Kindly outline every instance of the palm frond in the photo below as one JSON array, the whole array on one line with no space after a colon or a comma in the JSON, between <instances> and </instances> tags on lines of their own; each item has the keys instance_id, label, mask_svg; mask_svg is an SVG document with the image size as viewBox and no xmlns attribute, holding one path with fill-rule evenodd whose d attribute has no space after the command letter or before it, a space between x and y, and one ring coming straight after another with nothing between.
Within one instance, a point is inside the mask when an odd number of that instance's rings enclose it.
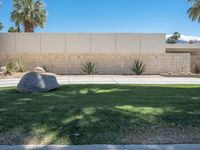
<instances>
[{"instance_id":1,"label":"palm frond","mask_svg":"<svg viewBox=\"0 0 200 150\"><path fill-rule=\"evenodd\" d=\"M200 0L188 0L188 3L189 1L192 5L188 10L187 12L189 16L189 17L192 21L196 21L200 22Z\"/></svg>"},{"instance_id":2,"label":"palm frond","mask_svg":"<svg viewBox=\"0 0 200 150\"><path fill-rule=\"evenodd\" d=\"M20 24L24 26L24 28L27 28L27 24L26 24L27 22L29 26L31 23L33 27L39 27L44 28L47 20L47 12L45 6L47 5L41 0L36 0L38 1L30 0L14 0L13 3L13 10L11 14L11 19L14 23L15 21L16 26L19 26Z\"/></svg>"}]
</instances>

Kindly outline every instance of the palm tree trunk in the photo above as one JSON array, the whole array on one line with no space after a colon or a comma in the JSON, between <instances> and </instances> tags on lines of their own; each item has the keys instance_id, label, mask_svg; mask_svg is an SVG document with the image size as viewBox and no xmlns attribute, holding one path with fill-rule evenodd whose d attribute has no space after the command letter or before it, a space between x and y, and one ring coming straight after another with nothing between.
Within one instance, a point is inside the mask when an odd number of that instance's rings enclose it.
<instances>
[{"instance_id":1,"label":"palm tree trunk","mask_svg":"<svg viewBox=\"0 0 200 150\"><path fill-rule=\"evenodd\" d=\"M19 23L16 23L16 26L17 32L21 32L20 26Z\"/></svg>"},{"instance_id":2,"label":"palm tree trunk","mask_svg":"<svg viewBox=\"0 0 200 150\"><path fill-rule=\"evenodd\" d=\"M25 32L34 32L34 24L29 21L25 21L24 24Z\"/></svg>"},{"instance_id":3,"label":"palm tree trunk","mask_svg":"<svg viewBox=\"0 0 200 150\"><path fill-rule=\"evenodd\" d=\"M19 26L17 26L17 32L21 32L21 30Z\"/></svg>"}]
</instances>

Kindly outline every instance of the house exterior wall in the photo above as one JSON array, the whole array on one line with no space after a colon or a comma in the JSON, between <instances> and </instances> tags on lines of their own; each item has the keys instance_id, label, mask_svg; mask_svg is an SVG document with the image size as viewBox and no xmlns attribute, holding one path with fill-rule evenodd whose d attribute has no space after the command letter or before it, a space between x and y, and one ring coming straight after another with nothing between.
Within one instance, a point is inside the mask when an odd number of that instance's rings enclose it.
<instances>
[{"instance_id":1,"label":"house exterior wall","mask_svg":"<svg viewBox=\"0 0 200 150\"><path fill-rule=\"evenodd\" d=\"M169 53L179 53L177 54L183 53L181 54L185 53L189 53L191 56L191 63L190 61L191 72L195 72L195 69L197 65L200 65L200 44L166 44L166 52Z\"/></svg>"}]
</instances>

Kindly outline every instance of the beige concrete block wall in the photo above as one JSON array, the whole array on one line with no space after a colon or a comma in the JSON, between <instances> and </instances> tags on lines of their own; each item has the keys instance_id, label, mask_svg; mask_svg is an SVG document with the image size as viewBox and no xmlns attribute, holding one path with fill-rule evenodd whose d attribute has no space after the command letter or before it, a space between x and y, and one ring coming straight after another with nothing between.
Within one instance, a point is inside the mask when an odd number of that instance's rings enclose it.
<instances>
[{"instance_id":1,"label":"beige concrete block wall","mask_svg":"<svg viewBox=\"0 0 200 150\"><path fill-rule=\"evenodd\" d=\"M37 33L36 34L28 33L22 33L20 34L16 34L16 52L24 52L28 53L33 52L40 52L41 48L40 46L41 35Z\"/></svg>"},{"instance_id":2,"label":"beige concrete block wall","mask_svg":"<svg viewBox=\"0 0 200 150\"><path fill-rule=\"evenodd\" d=\"M91 52L94 53L114 53L116 50L116 45L115 47L116 41L115 41L116 39L115 34L102 34L98 33L100 34L91 34Z\"/></svg>"},{"instance_id":3,"label":"beige concrete block wall","mask_svg":"<svg viewBox=\"0 0 200 150\"><path fill-rule=\"evenodd\" d=\"M163 54L165 53L165 34L151 34L129 33L0 33L0 52L19 52L34 53L38 52L49 53L91 53L89 52L96 53L129 53L152 54L156 53Z\"/></svg>"},{"instance_id":4,"label":"beige concrete block wall","mask_svg":"<svg viewBox=\"0 0 200 150\"><path fill-rule=\"evenodd\" d=\"M195 72L196 65L200 65L200 44L166 44L166 52L169 53L175 53L179 54L188 53L191 55L191 60L190 64L191 68L191 72L195 73L196 71Z\"/></svg>"},{"instance_id":5,"label":"beige concrete block wall","mask_svg":"<svg viewBox=\"0 0 200 150\"><path fill-rule=\"evenodd\" d=\"M65 53L66 49L66 35L63 33L42 33L41 36L41 52L50 52Z\"/></svg>"},{"instance_id":6,"label":"beige concrete block wall","mask_svg":"<svg viewBox=\"0 0 200 150\"><path fill-rule=\"evenodd\" d=\"M200 65L200 55L191 55L191 68L192 72L196 72L196 66L199 65Z\"/></svg>"},{"instance_id":7,"label":"beige concrete block wall","mask_svg":"<svg viewBox=\"0 0 200 150\"><path fill-rule=\"evenodd\" d=\"M142 34L138 34L124 33L124 34L122 33L120 34L116 34L116 52L123 53L125 51L130 53L134 53L138 54L140 53L141 45L141 41L140 43L141 37L140 35Z\"/></svg>"},{"instance_id":8,"label":"beige concrete block wall","mask_svg":"<svg viewBox=\"0 0 200 150\"><path fill-rule=\"evenodd\" d=\"M149 53L165 53L166 51L165 43L166 39L166 36L163 34L141 34L141 52L142 54Z\"/></svg>"},{"instance_id":9,"label":"beige concrete block wall","mask_svg":"<svg viewBox=\"0 0 200 150\"><path fill-rule=\"evenodd\" d=\"M12 33L0 33L0 52L15 52L16 50L16 46L15 48L16 42L16 35Z\"/></svg>"},{"instance_id":10,"label":"beige concrete block wall","mask_svg":"<svg viewBox=\"0 0 200 150\"><path fill-rule=\"evenodd\" d=\"M19 53L0 53L0 65L11 62L15 63L17 59L21 59L27 66L28 70L33 70L37 66L42 66L44 65L48 67L49 71L59 74L85 74L81 70L82 65L89 61L95 63L99 71L99 74L133 74L130 70L132 63L135 59L140 59L146 65L145 74L159 74L163 72L190 72L190 54L153 54L137 55L132 53L128 54L119 53L121 54L111 53L106 54L104 53L72 53L68 54L58 53Z\"/></svg>"},{"instance_id":11,"label":"beige concrete block wall","mask_svg":"<svg viewBox=\"0 0 200 150\"><path fill-rule=\"evenodd\" d=\"M60 74L83 74L81 68L86 62L90 61L96 64L100 74L132 74L130 67L135 59L140 59L146 66L145 74L159 74L163 72L190 72L191 61L198 59L193 57L191 58L189 53L181 54L176 54L172 53L168 54L165 53L165 34L145 34L123 33L11 33L0 33L0 66L10 62L14 63L19 59L23 61L27 66L27 70L33 70L33 68L44 65L48 67L49 71Z\"/></svg>"},{"instance_id":12,"label":"beige concrete block wall","mask_svg":"<svg viewBox=\"0 0 200 150\"><path fill-rule=\"evenodd\" d=\"M89 34L85 34L75 33L71 34L73 33L69 34L71 33L67 34L66 35L66 42L67 48L66 52L69 53L90 53L91 51L91 44L90 39L91 41L91 35Z\"/></svg>"}]
</instances>

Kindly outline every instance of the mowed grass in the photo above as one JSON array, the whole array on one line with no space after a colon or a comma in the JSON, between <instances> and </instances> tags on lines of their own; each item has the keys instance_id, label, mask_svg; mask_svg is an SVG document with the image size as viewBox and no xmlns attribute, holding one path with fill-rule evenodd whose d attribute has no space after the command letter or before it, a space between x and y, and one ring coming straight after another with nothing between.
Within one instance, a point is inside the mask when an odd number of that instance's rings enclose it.
<instances>
[{"instance_id":1,"label":"mowed grass","mask_svg":"<svg viewBox=\"0 0 200 150\"><path fill-rule=\"evenodd\" d=\"M60 87L60 89L41 94L21 94L16 92L15 88L0 88L0 144L117 144L164 143L200 143L200 85L69 85Z\"/></svg>"}]
</instances>

